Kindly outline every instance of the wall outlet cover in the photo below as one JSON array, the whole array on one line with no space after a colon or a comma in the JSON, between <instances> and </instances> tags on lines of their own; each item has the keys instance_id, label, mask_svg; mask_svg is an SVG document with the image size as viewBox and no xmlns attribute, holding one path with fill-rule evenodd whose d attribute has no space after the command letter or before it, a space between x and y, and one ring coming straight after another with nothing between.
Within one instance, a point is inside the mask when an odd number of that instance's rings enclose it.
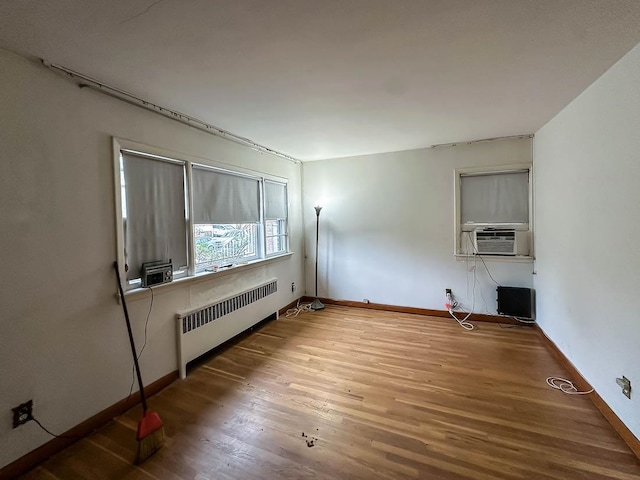
<instances>
[{"instance_id":1,"label":"wall outlet cover","mask_svg":"<svg viewBox=\"0 0 640 480\"><path fill-rule=\"evenodd\" d=\"M33 401L29 399L29 401L19 405L12 409L13 415L13 428L17 428L18 426L26 423L34 418L32 412L33 405Z\"/></svg>"}]
</instances>

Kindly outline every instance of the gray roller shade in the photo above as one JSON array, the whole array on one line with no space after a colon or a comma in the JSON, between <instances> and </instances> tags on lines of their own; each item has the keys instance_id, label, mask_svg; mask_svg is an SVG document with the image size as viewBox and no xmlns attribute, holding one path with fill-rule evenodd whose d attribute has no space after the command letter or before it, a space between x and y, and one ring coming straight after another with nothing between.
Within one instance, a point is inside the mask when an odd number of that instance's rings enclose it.
<instances>
[{"instance_id":1,"label":"gray roller shade","mask_svg":"<svg viewBox=\"0 0 640 480\"><path fill-rule=\"evenodd\" d=\"M260 214L259 201L260 197L259 180L254 178L230 174L193 165L193 186L194 224L227 224L256 223L260 221Z\"/></svg>"},{"instance_id":2,"label":"gray roller shade","mask_svg":"<svg viewBox=\"0 0 640 480\"><path fill-rule=\"evenodd\" d=\"M466 224L482 223L487 224L525 224L529 222L529 171L519 171L517 172L505 172L477 175L461 175L460 179L461 209L461 223Z\"/></svg>"},{"instance_id":3,"label":"gray roller shade","mask_svg":"<svg viewBox=\"0 0 640 480\"><path fill-rule=\"evenodd\" d=\"M184 165L140 156L122 151L126 194L125 243L125 261L128 266L127 279L132 280L140 277L142 263L156 261L172 261L174 270L187 266L187 253L185 205Z\"/></svg>"},{"instance_id":4,"label":"gray roller shade","mask_svg":"<svg viewBox=\"0 0 640 480\"><path fill-rule=\"evenodd\" d=\"M265 207L265 219L287 219L287 185L282 183L265 180L264 183Z\"/></svg>"}]
</instances>

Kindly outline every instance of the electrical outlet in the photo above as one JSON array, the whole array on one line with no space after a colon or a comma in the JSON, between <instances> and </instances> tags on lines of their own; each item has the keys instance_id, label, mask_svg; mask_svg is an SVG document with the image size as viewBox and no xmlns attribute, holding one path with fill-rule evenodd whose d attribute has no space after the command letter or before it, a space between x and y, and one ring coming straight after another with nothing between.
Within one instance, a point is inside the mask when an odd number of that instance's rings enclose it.
<instances>
[{"instance_id":1,"label":"electrical outlet","mask_svg":"<svg viewBox=\"0 0 640 480\"><path fill-rule=\"evenodd\" d=\"M630 399L631 397L631 384L629 379L628 379L624 376L621 377L623 378L616 378L616 383L622 388L622 392L626 397Z\"/></svg>"},{"instance_id":2,"label":"electrical outlet","mask_svg":"<svg viewBox=\"0 0 640 480\"><path fill-rule=\"evenodd\" d=\"M33 404L33 400L28 401L12 409L13 413L13 428L16 428L21 425L26 423L34 418L32 412Z\"/></svg>"},{"instance_id":3,"label":"electrical outlet","mask_svg":"<svg viewBox=\"0 0 640 480\"><path fill-rule=\"evenodd\" d=\"M295 282L292 282L291 285L291 291L292 293L295 292L296 288Z\"/></svg>"}]
</instances>

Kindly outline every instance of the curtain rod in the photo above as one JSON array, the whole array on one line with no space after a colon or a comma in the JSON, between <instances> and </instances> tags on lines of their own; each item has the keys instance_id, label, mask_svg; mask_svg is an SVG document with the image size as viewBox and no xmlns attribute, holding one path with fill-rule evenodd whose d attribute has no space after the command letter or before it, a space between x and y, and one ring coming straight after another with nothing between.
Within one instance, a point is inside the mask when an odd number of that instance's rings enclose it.
<instances>
[{"instance_id":1,"label":"curtain rod","mask_svg":"<svg viewBox=\"0 0 640 480\"><path fill-rule=\"evenodd\" d=\"M239 136L201 120L183 113L155 104L115 87L112 87L85 75L62 66L41 59L42 64L46 67L50 69L74 79L80 80L77 85L81 88L89 88L96 91L133 105L137 106L205 132L234 142L248 147L261 153L266 153L274 155L297 164L302 162L295 158L275 150L259 144L247 138Z\"/></svg>"},{"instance_id":2,"label":"curtain rod","mask_svg":"<svg viewBox=\"0 0 640 480\"><path fill-rule=\"evenodd\" d=\"M512 139L517 139L534 138L534 134L525 134L521 135L517 135L497 137L489 138L467 141L437 144L432 145L428 148L451 147L462 145L468 145L477 143L481 143L494 141Z\"/></svg>"}]
</instances>

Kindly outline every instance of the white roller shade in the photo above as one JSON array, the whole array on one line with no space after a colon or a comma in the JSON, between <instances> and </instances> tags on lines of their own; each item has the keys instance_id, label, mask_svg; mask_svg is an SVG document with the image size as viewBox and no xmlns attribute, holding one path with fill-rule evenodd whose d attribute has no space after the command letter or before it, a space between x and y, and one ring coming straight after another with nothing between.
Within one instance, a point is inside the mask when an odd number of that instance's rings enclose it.
<instances>
[{"instance_id":1,"label":"white roller shade","mask_svg":"<svg viewBox=\"0 0 640 480\"><path fill-rule=\"evenodd\" d=\"M230 174L201 167L193 166L193 189L194 223L199 224L223 224L256 223L260 221L259 194L259 179Z\"/></svg>"},{"instance_id":2,"label":"white roller shade","mask_svg":"<svg viewBox=\"0 0 640 480\"><path fill-rule=\"evenodd\" d=\"M460 179L461 211L461 223L466 224L527 224L529 220L529 171L519 171L517 172L505 172L477 175L461 175Z\"/></svg>"},{"instance_id":3,"label":"white roller shade","mask_svg":"<svg viewBox=\"0 0 640 480\"><path fill-rule=\"evenodd\" d=\"M126 197L125 242L125 261L128 266L127 280L140 278L142 263L156 261L172 261L174 270L187 265L187 251L185 209L184 165L140 156L122 151Z\"/></svg>"},{"instance_id":4,"label":"white roller shade","mask_svg":"<svg viewBox=\"0 0 640 480\"><path fill-rule=\"evenodd\" d=\"M265 180L264 183L265 207L265 219L287 219L287 188L286 184Z\"/></svg>"}]
</instances>

